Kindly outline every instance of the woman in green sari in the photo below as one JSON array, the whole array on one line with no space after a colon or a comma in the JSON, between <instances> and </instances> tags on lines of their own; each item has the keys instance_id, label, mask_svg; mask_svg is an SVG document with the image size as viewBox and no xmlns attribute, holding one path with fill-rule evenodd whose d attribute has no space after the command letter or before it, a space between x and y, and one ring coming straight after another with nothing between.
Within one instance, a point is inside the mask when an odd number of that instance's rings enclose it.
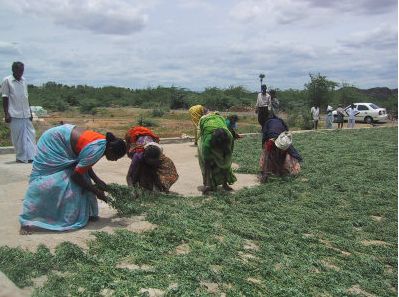
<instances>
[{"instance_id":1,"label":"woman in green sari","mask_svg":"<svg viewBox=\"0 0 399 297\"><path fill-rule=\"evenodd\" d=\"M233 189L227 184L232 184L237 180L232 171L231 165L232 163L232 151L233 137L228 129L224 118L217 114L209 114L201 117L199 125L200 129L200 135L198 143L198 154L199 162L203 177L203 182L204 186L203 193L205 194L211 191L215 191L218 185L222 185L225 190L229 191Z\"/></svg>"}]
</instances>

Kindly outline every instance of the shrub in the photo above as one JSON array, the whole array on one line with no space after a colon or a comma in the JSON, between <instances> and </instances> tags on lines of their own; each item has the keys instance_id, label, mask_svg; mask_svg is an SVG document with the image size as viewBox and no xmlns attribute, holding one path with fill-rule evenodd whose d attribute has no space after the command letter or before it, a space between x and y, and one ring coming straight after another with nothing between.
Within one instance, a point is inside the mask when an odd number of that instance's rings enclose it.
<instances>
[{"instance_id":1,"label":"shrub","mask_svg":"<svg viewBox=\"0 0 399 297\"><path fill-rule=\"evenodd\" d=\"M11 146L10 135L10 130L7 124L2 121L0 123L0 146Z\"/></svg>"},{"instance_id":2,"label":"shrub","mask_svg":"<svg viewBox=\"0 0 399 297\"><path fill-rule=\"evenodd\" d=\"M303 109L297 109L295 110L291 110L288 115L287 121L287 125L292 128L293 127L299 128L304 130L308 130L312 129L312 119L309 111L308 113L307 110Z\"/></svg>"},{"instance_id":3,"label":"shrub","mask_svg":"<svg viewBox=\"0 0 399 297\"><path fill-rule=\"evenodd\" d=\"M81 102L80 111L82 113L88 114L92 114L93 115L97 113L97 103L93 100L86 100L88 101L83 101Z\"/></svg>"},{"instance_id":4,"label":"shrub","mask_svg":"<svg viewBox=\"0 0 399 297\"><path fill-rule=\"evenodd\" d=\"M157 109L153 109L151 113L153 117L162 117L165 113L165 111L159 108L155 108Z\"/></svg>"},{"instance_id":5,"label":"shrub","mask_svg":"<svg viewBox=\"0 0 399 297\"><path fill-rule=\"evenodd\" d=\"M142 117L140 117L137 123L139 126L150 127L155 127L159 125L154 121L150 119L146 119Z\"/></svg>"}]
</instances>

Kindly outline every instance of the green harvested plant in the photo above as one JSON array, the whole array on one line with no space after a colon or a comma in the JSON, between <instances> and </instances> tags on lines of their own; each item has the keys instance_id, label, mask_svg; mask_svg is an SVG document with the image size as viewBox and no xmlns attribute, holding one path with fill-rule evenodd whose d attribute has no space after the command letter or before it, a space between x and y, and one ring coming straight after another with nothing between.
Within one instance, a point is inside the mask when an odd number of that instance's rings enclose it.
<instances>
[{"instance_id":1,"label":"green harvested plant","mask_svg":"<svg viewBox=\"0 0 399 297\"><path fill-rule=\"evenodd\" d=\"M141 212L141 204L142 200L146 198L150 198L151 194L147 191L137 187L131 187L123 185L112 183L107 186L107 190L108 194L107 197L108 203L112 208L116 209L119 215L129 215L136 214Z\"/></svg>"}]
</instances>

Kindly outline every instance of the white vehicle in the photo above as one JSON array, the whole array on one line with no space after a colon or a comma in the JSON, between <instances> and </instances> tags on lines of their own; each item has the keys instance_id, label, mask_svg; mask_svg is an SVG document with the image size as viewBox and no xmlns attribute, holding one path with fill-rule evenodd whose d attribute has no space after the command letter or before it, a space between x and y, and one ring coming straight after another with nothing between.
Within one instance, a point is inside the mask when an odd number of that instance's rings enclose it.
<instances>
[{"instance_id":1,"label":"white vehicle","mask_svg":"<svg viewBox=\"0 0 399 297\"><path fill-rule=\"evenodd\" d=\"M43 107L39 106L32 106L30 107L32 112L33 113L34 113L39 117L46 117L48 115L47 110L46 111Z\"/></svg>"},{"instance_id":2,"label":"white vehicle","mask_svg":"<svg viewBox=\"0 0 399 297\"><path fill-rule=\"evenodd\" d=\"M355 120L358 121L366 122L366 123L370 124L374 122L384 122L387 120L388 116L385 108L381 108L376 105L377 104L369 103L354 103L355 108L357 109L359 113L355 116ZM347 109L351 106L347 106L344 110L345 111L344 120L348 119ZM335 121L337 115L337 111L335 110L333 111L334 121Z\"/></svg>"}]
</instances>

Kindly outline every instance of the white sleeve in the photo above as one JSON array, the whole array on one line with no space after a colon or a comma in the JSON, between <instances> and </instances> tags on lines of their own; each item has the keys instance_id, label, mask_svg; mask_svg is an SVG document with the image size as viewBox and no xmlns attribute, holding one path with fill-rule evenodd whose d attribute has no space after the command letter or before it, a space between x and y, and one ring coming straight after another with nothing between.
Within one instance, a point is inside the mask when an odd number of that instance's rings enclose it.
<instances>
[{"instance_id":1,"label":"white sleeve","mask_svg":"<svg viewBox=\"0 0 399 297\"><path fill-rule=\"evenodd\" d=\"M258 92L257 101L255 107L259 107L259 103L260 99L259 101L260 94Z\"/></svg>"},{"instance_id":2,"label":"white sleeve","mask_svg":"<svg viewBox=\"0 0 399 297\"><path fill-rule=\"evenodd\" d=\"M9 88L9 84L7 82L7 78L5 78L2 83L1 89L2 97L9 97L9 92L10 92Z\"/></svg>"}]
</instances>

